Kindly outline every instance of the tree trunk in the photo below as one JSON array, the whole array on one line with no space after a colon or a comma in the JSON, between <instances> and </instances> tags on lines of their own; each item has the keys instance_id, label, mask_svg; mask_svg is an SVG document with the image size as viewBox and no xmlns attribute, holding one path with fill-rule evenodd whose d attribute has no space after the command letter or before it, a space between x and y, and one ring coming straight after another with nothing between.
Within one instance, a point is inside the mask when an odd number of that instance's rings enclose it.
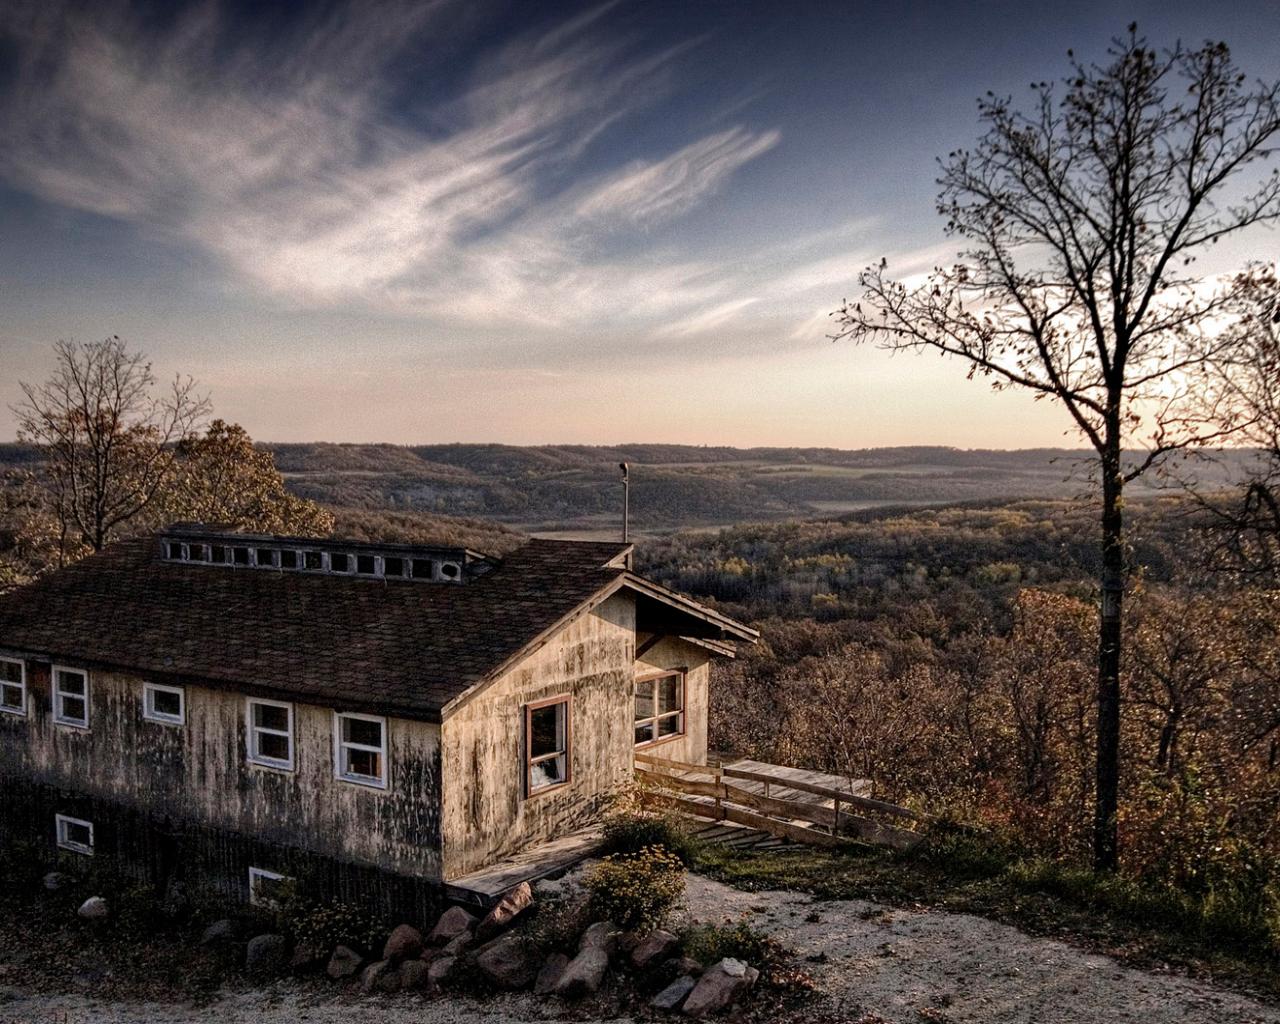
<instances>
[{"instance_id":1,"label":"tree trunk","mask_svg":"<svg viewBox=\"0 0 1280 1024\"><path fill-rule=\"evenodd\" d=\"M1103 555L1097 689L1098 710L1094 839L1094 866L1101 871L1116 868L1118 856L1117 816L1119 779L1120 706L1120 675L1124 581L1123 516L1123 483L1118 440L1109 445L1103 460Z\"/></svg>"}]
</instances>

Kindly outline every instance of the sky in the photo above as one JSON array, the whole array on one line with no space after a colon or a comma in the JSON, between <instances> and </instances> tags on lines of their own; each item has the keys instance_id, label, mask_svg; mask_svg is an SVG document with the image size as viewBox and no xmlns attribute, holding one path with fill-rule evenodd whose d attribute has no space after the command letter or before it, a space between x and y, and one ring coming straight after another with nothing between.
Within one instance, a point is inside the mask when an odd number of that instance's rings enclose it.
<instances>
[{"instance_id":1,"label":"sky","mask_svg":"<svg viewBox=\"0 0 1280 1024\"><path fill-rule=\"evenodd\" d=\"M1158 45L1223 38L1246 73L1273 78L1280 70L1280 4L1270 1L1137 3L856 3L639 0L581 4L447 0L428 2L126 4L9 0L0 5L0 438L13 437L20 383L48 376L54 342L119 336L151 358L158 377L193 374L219 414L266 441L650 443L858 447L909 444L1010 448L1080 443L1060 409L965 379L965 367L934 356L903 356L829 340L832 311L855 293L858 270L884 256L896 276L919 275L956 252L935 209L937 158L977 138L976 99L988 91L1024 97L1031 82L1067 73L1066 49L1096 60L1131 19ZM1280 252L1280 232L1257 232L1214 255L1225 267Z\"/></svg>"}]
</instances>

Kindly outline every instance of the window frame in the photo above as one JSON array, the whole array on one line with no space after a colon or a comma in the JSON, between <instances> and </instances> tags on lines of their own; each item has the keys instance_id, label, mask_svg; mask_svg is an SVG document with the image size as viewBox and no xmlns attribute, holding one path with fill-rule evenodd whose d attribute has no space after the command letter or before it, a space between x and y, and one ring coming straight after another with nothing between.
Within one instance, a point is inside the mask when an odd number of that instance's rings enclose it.
<instances>
[{"instance_id":1,"label":"window frame","mask_svg":"<svg viewBox=\"0 0 1280 1024\"><path fill-rule=\"evenodd\" d=\"M652 730L650 739L634 742L635 749L652 747L687 736L687 669L674 669L648 674L637 678L635 684L637 695L642 685L652 686L653 714L646 718L635 717L633 697L633 742L635 730L643 725L648 725ZM678 679L677 711L660 713L658 699L658 681L673 677ZM677 717L679 726L677 732L661 735L659 727L660 720Z\"/></svg>"},{"instance_id":2,"label":"window frame","mask_svg":"<svg viewBox=\"0 0 1280 1024\"><path fill-rule=\"evenodd\" d=\"M88 856L94 856L95 838L94 824L90 821L55 812L55 834L57 848ZM86 827L89 833L89 842L87 846L66 838L64 832L64 825L76 825Z\"/></svg>"},{"instance_id":3,"label":"window frame","mask_svg":"<svg viewBox=\"0 0 1280 1024\"><path fill-rule=\"evenodd\" d=\"M28 694L26 660L6 655L0 655L0 663L18 664L20 680L16 683L8 680L0 680L0 695L7 688L17 686L20 696L20 707L11 707L0 702L0 713L2 713L24 718L28 716Z\"/></svg>"},{"instance_id":4,"label":"window frame","mask_svg":"<svg viewBox=\"0 0 1280 1024\"><path fill-rule=\"evenodd\" d=\"M296 768L295 719L293 703L262 698L246 697L245 715L246 731L246 760L249 765L285 772L294 772ZM256 736L259 731L274 735L285 735L288 741L289 757L285 760L257 754ZM287 711L287 731L256 726L254 722L253 711L255 705L283 708Z\"/></svg>"},{"instance_id":5,"label":"window frame","mask_svg":"<svg viewBox=\"0 0 1280 1024\"><path fill-rule=\"evenodd\" d=\"M151 722L177 727L186 726L186 704L185 687L149 682L144 682L142 705L142 715L144 720ZM153 710L150 700L150 695L157 692L175 694L179 697L181 710L177 716Z\"/></svg>"},{"instance_id":6,"label":"window frame","mask_svg":"<svg viewBox=\"0 0 1280 1024\"><path fill-rule=\"evenodd\" d=\"M355 712L345 712L334 710L334 777L339 781L370 788L385 790L389 788L389 725L387 717ZM345 719L379 723L381 730L381 747L377 748L364 744L348 741L343 738L342 726ZM378 753L382 770L380 778L344 771L344 752L349 749Z\"/></svg>"},{"instance_id":7,"label":"window frame","mask_svg":"<svg viewBox=\"0 0 1280 1024\"><path fill-rule=\"evenodd\" d=\"M249 890L249 904L256 906L261 906L267 908L275 908L279 905L277 900L266 898L259 899L256 895L255 882L260 879L286 883L294 880L293 876L289 876L267 869L263 869L252 865L248 868Z\"/></svg>"},{"instance_id":8,"label":"window frame","mask_svg":"<svg viewBox=\"0 0 1280 1024\"><path fill-rule=\"evenodd\" d=\"M527 703L524 707L524 789L526 799L561 789L569 785L573 779L572 760L573 749L572 728L572 694L566 693ZM535 760L532 756L532 716L535 711L558 705L564 705L564 750L539 756ZM564 776L562 780L533 788L533 769L536 764L557 757L564 757Z\"/></svg>"},{"instance_id":9,"label":"window frame","mask_svg":"<svg viewBox=\"0 0 1280 1024\"><path fill-rule=\"evenodd\" d=\"M52 701L53 720L55 724L88 732L91 727L91 677L88 670L70 666L54 664L51 668L50 686ZM84 694L65 693L60 687L59 677L60 672L76 673L84 678ZM83 720L68 718L62 714L61 699L64 695L77 699L83 699L85 710Z\"/></svg>"}]
</instances>

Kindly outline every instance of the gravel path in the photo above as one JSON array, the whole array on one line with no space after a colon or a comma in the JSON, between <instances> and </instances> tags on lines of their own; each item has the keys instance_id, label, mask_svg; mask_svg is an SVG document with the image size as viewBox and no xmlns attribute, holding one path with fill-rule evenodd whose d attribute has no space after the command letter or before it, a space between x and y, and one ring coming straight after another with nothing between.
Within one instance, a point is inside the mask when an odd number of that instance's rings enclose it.
<instances>
[{"instance_id":1,"label":"gravel path","mask_svg":"<svg viewBox=\"0 0 1280 1024\"><path fill-rule=\"evenodd\" d=\"M785 892L745 893L697 876L689 876L686 916L703 922L745 916L804 956L818 958L810 966L822 994L820 1009L839 1018L878 1024L919 1024L923 1021L970 1024L1078 1024L1134 1020L1147 1024L1280 1024L1280 1010L1179 975L1136 970L1056 941L1029 937L1016 929L979 918L933 910L917 912L890 909L862 901L815 901L809 896ZM35 1022L63 1024L439 1024L532 1024L561 1016L561 1007L521 995L479 1002L454 998L426 1000L416 996L349 998L321 985L288 982L265 989L226 993L215 1004L200 1008L141 1003L105 1003L80 994L16 996L0 1004L0 1024ZM577 1009L566 1012L577 1022L603 1021Z\"/></svg>"}]
</instances>

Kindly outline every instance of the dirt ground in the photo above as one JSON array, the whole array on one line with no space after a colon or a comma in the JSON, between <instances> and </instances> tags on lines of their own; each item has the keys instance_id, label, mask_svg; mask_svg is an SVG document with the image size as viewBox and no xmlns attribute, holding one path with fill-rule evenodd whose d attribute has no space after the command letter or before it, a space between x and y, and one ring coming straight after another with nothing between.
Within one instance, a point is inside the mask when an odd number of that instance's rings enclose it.
<instances>
[{"instance_id":1,"label":"dirt ground","mask_svg":"<svg viewBox=\"0 0 1280 1024\"><path fill-rule=\"evenodd\" d=\"M748 917L808 960L820 993L814 1004L795 1018L887 1024L919 1024L926 1021L960 1024L1071 1024L1136 1021L1146 1024L1280 1024L1280 1010L1171 972L1140 971L1053 940L1030 937L1014 928L975 917L938 911L893 910L862 901L816 901L805 895L782 892L746 893L691 874L688 881L686 916L699 922ZM411 995L352 998L320 983L287 982L265 988L222 993L214 1003L201 1007L147 1003L102 1002L80 993L29 995L17 990L0 991L0 1023L81 1024L295 1024L519 1024L559 1019L588 1022L620 1019L593 1014L590 1006L564 1007L523 995L477 1002L451 997L428 999Z\"/></svg>"}]
</instances>

